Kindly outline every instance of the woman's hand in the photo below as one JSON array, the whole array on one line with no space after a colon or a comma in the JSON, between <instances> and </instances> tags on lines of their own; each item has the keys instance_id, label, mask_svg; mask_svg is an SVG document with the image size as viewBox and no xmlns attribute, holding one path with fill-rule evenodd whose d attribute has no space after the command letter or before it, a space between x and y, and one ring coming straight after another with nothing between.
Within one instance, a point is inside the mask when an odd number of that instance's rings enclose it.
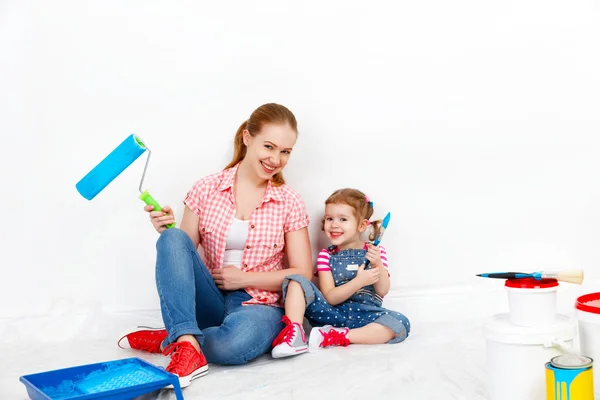
<instances>
[{"instance_id":1,"label":"woman's hand","mask_svg":"<svg viewBox=\"0 0 600 400\"><path fill-rule=\"evenodd\" d=\"M166 230L166 225L168 225L175 222L175 217L172 209L168 206L162 207L162 211L154 211L154 206L150 205L146 205L144 208L145 211L149 213L150 218L151 222L155 229L159 234Z\"/></svg>"},{"instance_id":2,"label":"woman's hand","mask_svg":"<svg viewBox=\"0 0 600 400\"><path fill-rule=\"evenodd\" d=\"M211 274L218 288L222 290L231 291L241 289L245 287L243 278L246 273L242 271L238 268L232 265L228 265L222 268L218 268L211 271Z\"/></svg>"}]
</instances>

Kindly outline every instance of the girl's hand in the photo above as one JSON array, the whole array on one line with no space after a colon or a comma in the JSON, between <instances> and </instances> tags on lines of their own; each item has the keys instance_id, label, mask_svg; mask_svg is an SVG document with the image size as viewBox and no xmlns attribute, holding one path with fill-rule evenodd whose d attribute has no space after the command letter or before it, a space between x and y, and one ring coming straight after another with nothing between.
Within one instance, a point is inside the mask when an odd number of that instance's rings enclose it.
<instances>
[{"instance_id":1,"label":"girl's hand","mask_svg":"<svg viewBox=\"0 0 600 400\"><path fill-rule=\"evenodd\" d=\"M366 257L370 262L373 266L378 268L383 267L383 263L381 257L381 252L379 247L374 245L368 242L367 246L367 250Z\"/></svg>"},{"instance_id":2,"label":"girl's hand","mask_svg":"<svg viewBox=\"0 0 600 400\"><path fill-rule=\"evenodd\" d=\"M380 271L379 272L379 267L374 267L368 270L364 270L364 263L359 268L355 279L358 279L362 287L374 284L378 281L380 277L379 275Z\"/></svg>"},{"instance_id":3,"label":"girl's hand","mask_svg":"<svg viewBox=\"0 0 600 400\"><path fill-rule=\"evenodd\" d=\"M172 209L168 206L162 207L162 211L154 211L154 206L150 205L146 205L144 208L145 211L149 213L150 219L152 224L157 232L161 233L168 228L165 226L175 222L175 217Z\"/></svg>"}]
</instances>

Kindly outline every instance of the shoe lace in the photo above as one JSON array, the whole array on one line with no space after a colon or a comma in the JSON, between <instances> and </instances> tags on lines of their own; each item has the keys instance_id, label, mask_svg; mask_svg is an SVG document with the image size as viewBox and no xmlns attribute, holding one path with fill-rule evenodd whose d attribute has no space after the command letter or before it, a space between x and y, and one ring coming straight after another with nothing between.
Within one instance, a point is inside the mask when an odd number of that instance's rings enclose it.
<instances>
[{"instance_id":1,"label":"shoe lace","mask_svg":"<svg viewBox=\"0 0 600 400\"><path fill-rule=\"evenodd\" d=\"M187 365L193 357L197 351L190 342L175 342L168 345L163 351L163 355L167 356L171 354L171 360L167 367L166 366L166 371L179 375L179 373L185 372Z\"/></svg>"},{"instance_id":2,"label":"shoe lace","mask_svg":"<svg viewBox=\"0 0 600 400\"><path fill-rule=\"evenodd\" d=\"M290 346L294 336L294 327L292 323L287 316L283 316L282 321L285 325L285 326L272 343L272 348L282 343L288 343Z\"/></svg>"},{"instance_id":3,"label":"shoe lace","mask_svg":"<svg viewBox=\"0 0 600 400\"><path fill-rule=\"evenodd\" d=\"M154 352L159 351L162 340L161 336L156 332L152 332L147 336L133 337L132 340L134 341L136 348L143 351Z\"/></svg>"},{"instance_id":4,"label":"shoe lace","mask_svg":"<svg viewBox=\"0 0 600 400\"><path fill-rule=\"evenodd\" d=\"M325 347L334 345L343 346L348 346L349 342L345 332L341 332L333 329L331 329L323 334L323 340L319 347Z\"/></svg>"}]
</instances>

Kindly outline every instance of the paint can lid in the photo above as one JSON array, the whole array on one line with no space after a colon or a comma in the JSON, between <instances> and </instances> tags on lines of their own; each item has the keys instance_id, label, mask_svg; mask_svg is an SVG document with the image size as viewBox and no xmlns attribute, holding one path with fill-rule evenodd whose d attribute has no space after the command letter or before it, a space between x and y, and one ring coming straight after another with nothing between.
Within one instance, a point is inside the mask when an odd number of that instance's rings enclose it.
<instances>
[{"instance_id":1,"label":"paint can lid","mask_svg":"<svg viewBox=\"0 0 600 400\"><path fill-rule=\"evenodd\" d=\"M550 362L553 367L563 369L578 369L591 367L593 364L593 359L589 357L585 356L577 355L561 355L552 358Z\"/></svg>"},{"instance_id":2,"label":"paint can lid","mask_svg":"<svg viewBox=\"0 0 600 400\"><path fill-rule=\"evenodd\" d=\"M596 314L600 314L600 291L595 293L591 293L583 295L577 298L575 305L576 309L590 313Z\"/></svg>"},{"instance_id":3,"label":"paint can lid","mask_svg":"<svg viewBox=\"0 0 600 400\"><path fill-rule=\"evenodd\" d=\"M543 279L528 278L518 278L514 279L506 279L505 286L510 288L525 289L541 289L557 287L560 285L556 279L545 278Z\"/></svg>"}]
</instances>

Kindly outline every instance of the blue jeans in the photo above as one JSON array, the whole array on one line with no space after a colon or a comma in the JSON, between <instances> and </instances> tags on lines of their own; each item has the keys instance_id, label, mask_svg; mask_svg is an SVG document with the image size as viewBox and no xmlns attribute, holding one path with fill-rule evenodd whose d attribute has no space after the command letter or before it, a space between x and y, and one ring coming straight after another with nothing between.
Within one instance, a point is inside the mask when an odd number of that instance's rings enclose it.
<instances>
[{"instance_id":1,"label":"blue jeans","mask_svg":"<svg viewBox=\"0 0 600 400\"><path fill-rule=\"evenodd\" d=\"M231 291L222 291L218 289L208 269L199 256L198 252L189 236L183 230L172 228L164 231L158 239L157 246L156 281L160 301L162 316L168 335L163 344L163 348L184 334L195 335L208 362L220 364L244 364L270 350L272 341L283 328L281 321L283 310L277 307L261 305L241 305L252 297L243 290Z\"/></svg>"}]
</instances>

